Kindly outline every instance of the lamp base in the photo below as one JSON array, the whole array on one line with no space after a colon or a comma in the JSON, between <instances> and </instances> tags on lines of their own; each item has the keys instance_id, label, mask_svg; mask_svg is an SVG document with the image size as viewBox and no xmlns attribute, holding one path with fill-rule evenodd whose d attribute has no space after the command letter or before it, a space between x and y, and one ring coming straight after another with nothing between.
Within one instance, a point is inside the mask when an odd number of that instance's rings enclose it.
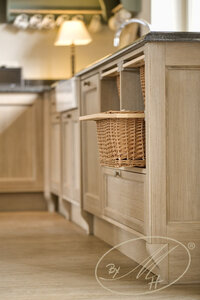
<instances>
[{"instance_id":1,"label":"lamp base","mask_svg":"<svg viewBox=\"0 0 200 300\"><path fill-rule=\"evenodd\" d=\"M70 45L71 59L71 70L72 78L74 76L75 72L75 45L73 44Z\"/></svg>"}]
</instances>

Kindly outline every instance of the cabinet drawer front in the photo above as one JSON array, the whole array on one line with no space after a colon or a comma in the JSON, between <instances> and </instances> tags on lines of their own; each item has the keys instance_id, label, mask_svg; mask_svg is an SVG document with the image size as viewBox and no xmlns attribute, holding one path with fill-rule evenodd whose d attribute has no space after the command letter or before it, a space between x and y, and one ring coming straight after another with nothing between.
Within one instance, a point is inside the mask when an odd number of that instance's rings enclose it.
<instances>
[{"instance_id":1,"label":"cabinet drawer front","mask_svg":"<svg viewBox=\"0 0 200 300\"><path fill-rule=\"evenodd\" d=\"M82 159L82 181L83 203L83 208L89 212L96 215L101 215L101 211L102 205L101 206L100 187L100 168L98 154L98 146L97 141L96 126L95 122L82 122L81 125ZM81 115L86 115L100 112L100 91L99 74L95 74L81 81Z\"/></svg>"},{"instance_id":2,"label":"cabinet drawer front","mask_svg":"<svg viewBox=\"0 0 200 300\"><path fill-rule=\"evenodd\" d=\"M88 78L81 81L81 88L82 92L86 92L93 89L96 89L98 85L99 79L99 74L98 74L91 76Z\"/></svg>"},{"instance_id":3,"label":"cabinet drawer front","mask_svg":"<svg viewBox=\"0 0 200 300\"><path fill-rule=\"evenodd\" d=\"M145 174L138 174L125 171L114 170L112 169L104 168L103 173L103 198L104 196L103 207L104 215L119 222L120 223L128 226L142 233L144 228L144 190Z\"/></svg>"},{"instance_id":4,"label":"cabinet drawer front","mask_svg":"<svg viewBox=\"0 0 200 300\"><path fill-rule=\"evenodd\" d=\"M55 94L53 98L53 96L51 97L50 106L50 112L52 113L56 113L57 112L56 109L56 101Z\"/></svg>"},{"instance_id":5,"label":"cabinet drawer front","mask_svg":"<svg viewBox=\"0 0 200 300\"><path fill-rule=\"evenodd\" d=\"M51 118L51 123L59 123L61 118L59 113L56 113L52 115Z\"/></svg>"}]
</instances>

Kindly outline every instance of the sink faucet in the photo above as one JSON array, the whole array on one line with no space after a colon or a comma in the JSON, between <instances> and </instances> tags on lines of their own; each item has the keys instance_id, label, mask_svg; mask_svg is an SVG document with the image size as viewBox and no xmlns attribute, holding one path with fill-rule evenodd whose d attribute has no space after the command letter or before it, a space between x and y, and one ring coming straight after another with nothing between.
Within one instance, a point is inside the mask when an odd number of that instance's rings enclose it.
<instances>
[{"instance_id":1,"label":"sink faucet","mask_svg":"<svg viewBox=\"0 0 200 300\"><path fill-rule=\"evenodd\" d=\"M115 47L119 46L120 38L121 33L124 28L128 25L132 23L137 23L142 25L148 28L149 32L151 29L151 25L146 21L142 19L131 18L133 19L129 19L124 22L119 28L116 33L114 39L114 45Z\"/></svg>"}]
</instances>

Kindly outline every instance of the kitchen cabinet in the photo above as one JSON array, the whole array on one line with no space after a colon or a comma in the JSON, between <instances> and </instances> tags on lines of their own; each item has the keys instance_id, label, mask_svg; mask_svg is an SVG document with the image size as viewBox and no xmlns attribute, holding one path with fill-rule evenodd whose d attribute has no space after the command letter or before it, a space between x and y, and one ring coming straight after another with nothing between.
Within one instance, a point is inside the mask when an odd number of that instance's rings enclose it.
<instances>
[{"instance_id":1,"label":"kitchen cabinet","mask_svg":"<svg viewBox=\"0 0 200 300\"><path fill-rule=\"evenodd\" d=\"M144 233L144 196L145 178L145 174L139 173L135 173L128 171L120 170L109 168L103 167L103 178L102 187L103 191L102 196L103 211L103 215L109 218L117 221L121 224L128 226L135 230L139 232Z\"/></svg>"},{"instance_id":2,"label":"kitchen cabinet","mask_svg":"<svg viewBox=\"0 0 200 300\"><path fill-rule=\"evenodd\" d=\"M1 93L0 96L0 192L42 192L44 187L43 186L43 100L41 96L37 94L15 93Z\"/></svg>"},{"instance_id":3,"label":"kitchen cabinet","mask_svg":"<svg viewBox=\"0 0 200 300\"><path fill-rule=\"evenodd\" d=\"M80 140L79 119L78 110L76 109L62 113L61 120L61 133L62 155L61 163L62 175L62 198L72 203L80 203Z\"/></svg>"},{"instance_id":4,"label":"kitchen cabinet","mask_svg":"<svg viewBox=\"0 0 200 300\"><path fill-rule=\"evenodd\" d=\"M50 189L53 194L60 195L61 181L61 136L60 138L61 132L61 118L59 113L55 113L51 115L50 128Z\"/></svg>"},{"instance_id":5,"label":"kitchen cabinet","mask_svg":"<svg viewBox=\"0 0 200 300\"><path fill-rule=\"evenodd\" d=\"M69 220L74 222L86 230L88 230L88 227L81 214L80 192L81 180L80 149L80 133L79 110L78 108L72 109L58 113L56 109L56 99L55 90L53 89L50 94L49 109L50 124L49 135L49 143L50 147L48 157L49 155L48 165L50 172L49 184L47 184L47 195L49 206L49 210L56 210Z\"/></svg>"},{"instance_id":6,"label":"kitchen cabinet","mask_svg":"<svg viewBox=\"0 0 200 300\"><path fill-rule=\"evenodd\" d=\"M144 258L148 257L162 245L171 250L171 242L161 242L160 237L175 239L187 246L192 240L194 247L190 252L191 260L189 269L179 280L179 282L198 282L200 277L200 244L199 240L200 228L199 200L200 192L198 183L200 179L200 143L199 118L200 104L199 99L200 89L199 82L200 78L199 55L200 51L199 34L171 33L150 33L139 41L79 73L82 83L81 105L82 109L81 116L109 110L132 110L145 112L145 136L146 168L125 168L115 169L107 167L98 167L98 151L97 147L95 121L83 121L81 134L82 142L82 161L83 171L82 175L83 209L90 212L94 215L94 234L114 246L127 238L142 238L137 244L134 250L127 245L124 253L129 253L136 262L141 263L142 259L142 253L146 253ZM167 253L165 261L159 266L162 278L166 281L171 282L179 276L188 262L188 256L183 254L183 249L177 248L176 252ZM145 68L145 86L142 94L142 86L140 82L140 66ZM100 76L100 89L88 82ZM94 107L94 102L99 105Z\"/></svg>"},{"instance_id":7,"label":"kitchen cabinet","mask_svg":"<svg viewBox=\"0 0 200 300\"><path fill-rule=\"evenodd\" d=\"M83 206L85 210L96 215L102 214L101 213L100 184L100 168L98 158L97 136L96 133L96 124L93 122L85 122L81 125L82 139L81 138L82 145L82 180ZM95 74L91 76L82 80L81 83L81 115L86 115L100 112L100 83L99 74Z\"/></svg>"}]
</instances>

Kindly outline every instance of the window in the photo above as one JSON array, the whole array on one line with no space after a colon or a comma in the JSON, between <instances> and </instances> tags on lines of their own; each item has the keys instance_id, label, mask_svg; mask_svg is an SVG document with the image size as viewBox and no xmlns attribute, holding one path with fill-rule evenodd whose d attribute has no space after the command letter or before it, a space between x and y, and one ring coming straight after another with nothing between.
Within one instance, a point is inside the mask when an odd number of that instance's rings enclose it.
<instances>
[{"instance_id":1,"label":"window","mask_svg":"<svg viewBox=\"0 0 200 300\"><path fill-rule=\"evenodd\" d=\"M200 0L151 0L151 18L152 30L157 31L200 31Z\"/></svg>"}]
</instances>

